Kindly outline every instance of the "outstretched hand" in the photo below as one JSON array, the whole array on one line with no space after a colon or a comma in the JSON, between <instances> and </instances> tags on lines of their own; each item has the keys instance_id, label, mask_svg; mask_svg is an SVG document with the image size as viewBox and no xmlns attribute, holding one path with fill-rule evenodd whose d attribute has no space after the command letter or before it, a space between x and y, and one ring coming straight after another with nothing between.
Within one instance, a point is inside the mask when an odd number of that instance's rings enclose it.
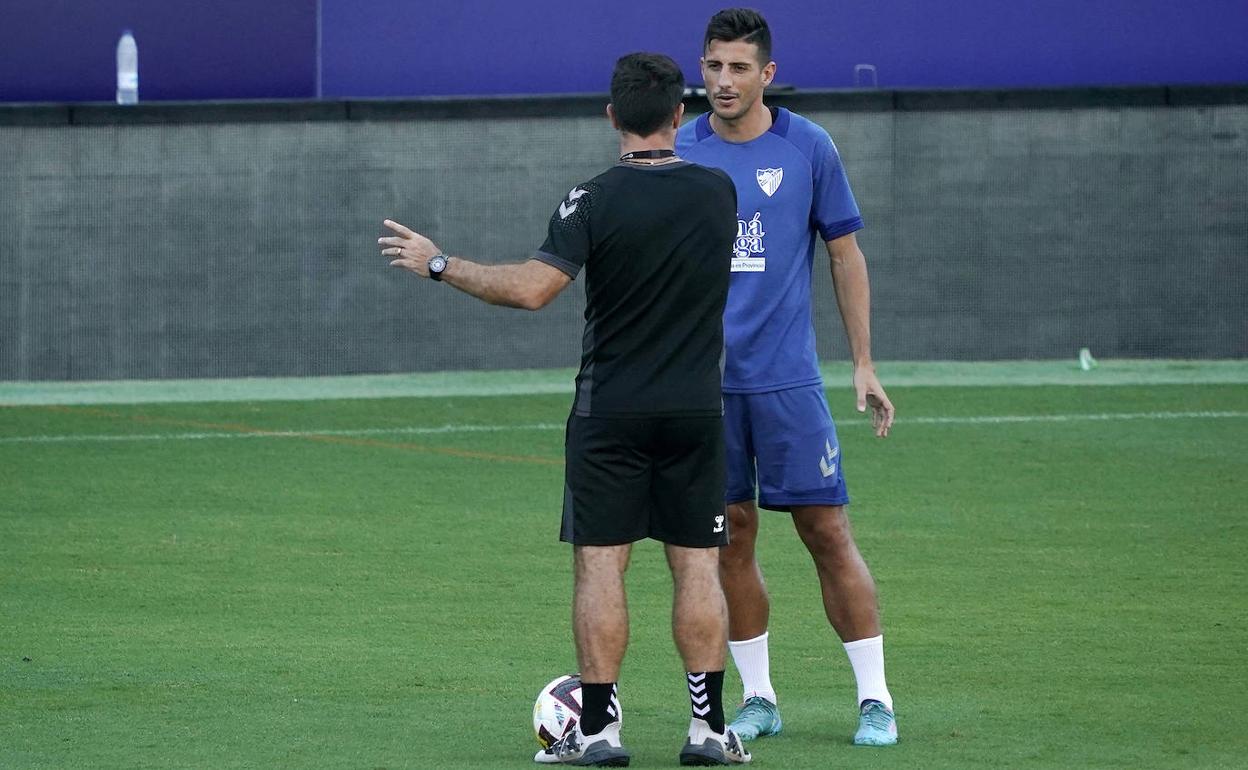
<instances>
[{"instance_id":1,"label":"outstretched hand","mask_svg":"<svg viewBox=\"0 0 1248 770\"><path fill-rule=\"evenodd\" d=\"M853 379L854 386L857 393L857 410L864 413L870 405L872 423L876 437L886 438L894 422L895 410L885 391L872 368L855 368Z\"/></svg>"},{"instance_id":2,"label":"outstretched hand","mask_svg":"<svg viewBox=\"0 0 1248 770\"><path fill-rule=\"evenodd\" d=\"M391 266L400 267L424 277L429 277L428 264L429 259L441 251L431 240L399 223L388 219L383 221L383 225L392 231L395 235L378 238L382 256L392 257Z\"/></svg>"}]
</instances>

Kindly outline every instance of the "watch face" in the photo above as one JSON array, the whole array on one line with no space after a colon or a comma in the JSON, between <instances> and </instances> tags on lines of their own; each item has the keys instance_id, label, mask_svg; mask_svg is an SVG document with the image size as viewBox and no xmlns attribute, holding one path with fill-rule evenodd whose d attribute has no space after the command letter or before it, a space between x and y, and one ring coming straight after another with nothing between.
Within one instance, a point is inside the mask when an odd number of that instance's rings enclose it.
<instances>
[{"instance_id":1,"label":"watch face","mask_svg":"<svg viewBox=\"0 0 1248 770\"><path fill-rule=\"evenodd\" d=\"M447 264L446 256L436 255L429 260L428 267L431 273L441 273L445 268Z\"/></svg>"}]
</instances>

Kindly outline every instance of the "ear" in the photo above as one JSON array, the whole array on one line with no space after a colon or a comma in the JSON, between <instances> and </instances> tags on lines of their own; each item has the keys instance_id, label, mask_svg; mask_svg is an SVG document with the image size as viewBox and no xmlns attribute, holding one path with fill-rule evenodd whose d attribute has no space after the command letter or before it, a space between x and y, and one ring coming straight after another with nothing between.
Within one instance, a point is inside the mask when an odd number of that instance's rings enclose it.
<instances>
[{"instance_id":1,"label":"ear","mask_svg":"<svg viewBox=\"0 0 1248 770\"><path fill-rule=\"evenodd\" d=\"M776 62L770 61L763 67L762 72L763 82L764 88L773 82L777 68Z\"/></svg>"},{"instance_id":2,"label":"ear","mask_svg":"<svg viewBox=\"0 0 1248 770\"><path fill-rule=\"evenodd\" d=\"M685 111L685 106L682 100L677 106L674 116L673 128L679 129L683 120L683 116Z\"/></svg>"},{"instance_id":3,"label":"ear","mask_svg":"<svg viewBox=\"0 0 1248 770\"><path fill-rule=\"evenodd\" d=\"M612 106L609 102L606 107L606 115L613 129L620 130L620 127L613 110Z\"/></svg>"}]
</instances>

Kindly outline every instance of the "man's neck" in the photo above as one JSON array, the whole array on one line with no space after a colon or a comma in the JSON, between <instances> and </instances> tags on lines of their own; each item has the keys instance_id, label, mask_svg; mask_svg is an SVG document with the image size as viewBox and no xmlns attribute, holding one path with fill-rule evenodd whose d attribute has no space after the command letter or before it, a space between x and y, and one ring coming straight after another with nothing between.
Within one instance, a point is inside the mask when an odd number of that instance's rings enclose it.
<instances>
[{"instance_id":1,"label":"man's neck","mask_svg":"<svg viewBox=\"0 0 1248 770\"><path fill-rule=\"evenodd\" d=\"M763 135L771 128L773 121L771 112L765 105L760 97L748 112L733 121L725 121L713 112L710 118L710 125L715 134L724 140L733 143L743 143L751 141Z\"/></svg>"},{"instance_id":2,"label":"man's neck","mask_svg":"<svg viewBox=\"0 0 1248 770\"><path fill-rule=\"evenodd\" d=\"M642 137L627 133L620 133L620 155L649 150L674 150L675 142L675 132L664 132Z\"/></svg>"}]
</instances>

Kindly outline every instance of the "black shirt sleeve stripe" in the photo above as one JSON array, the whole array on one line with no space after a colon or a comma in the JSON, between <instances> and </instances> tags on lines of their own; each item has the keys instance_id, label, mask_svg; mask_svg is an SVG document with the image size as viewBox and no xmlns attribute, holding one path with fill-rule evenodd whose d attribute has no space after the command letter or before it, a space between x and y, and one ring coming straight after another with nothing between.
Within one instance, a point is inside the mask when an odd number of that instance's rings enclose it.
<instances>
[{"instance_id":1,"label":"black shirt sleeve stripe","mask_svg":"<svg viewBox=\"0 0 1248 770\"><path fill-rule=\"evenodd\" d=\"M581 266L550 253L539 250L530 258L552 266L568 275L571 279L575 280L581 270Z\"/></svg>"}]
</instances>

